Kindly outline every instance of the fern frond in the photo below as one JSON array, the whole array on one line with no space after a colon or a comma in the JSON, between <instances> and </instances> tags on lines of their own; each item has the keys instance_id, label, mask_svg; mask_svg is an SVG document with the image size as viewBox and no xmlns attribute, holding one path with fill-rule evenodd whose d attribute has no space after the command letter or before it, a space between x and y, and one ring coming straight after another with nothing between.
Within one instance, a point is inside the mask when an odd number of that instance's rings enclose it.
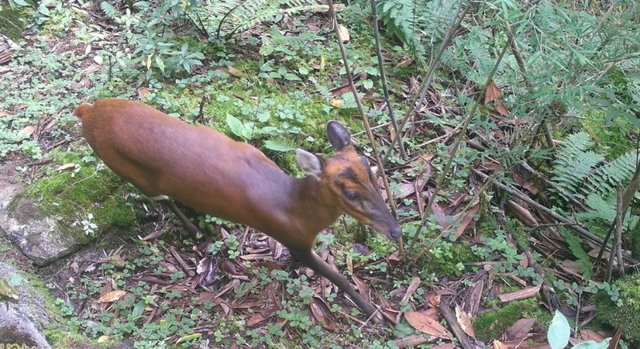
<instances>
[{"instance_id":1,"label":"fern frond","mask_svg":"<svg viewBox=\"0 0 640 349\"><path fill-rule=\"evenodd\" d=\"M121 13L112 5L106 1L103 1L100 5L100 6L102 10L108 18L112 19L116 19L120 17Z\"/></svg>"},{"instance_id":2,"label":"fern frond","mask_svg":"<svg viewBox=\"0 0 640 349\"><path fill-rule=\"evenodd\" d=\"M605 162L604 157L591 151L595 144L587 133L581 132L568 136L565 144L559 148L552 172L553 176L552 181L569 194L583 201L592 211L578 213L576 217L590 224L609 223L615 218L616 210L616 192L618 187L625 187L630 182L636 167L637 155L636 151L631 151L610 162ZM638 217L628 214L625 220L629 223L634 223Z\"/></svg>"},{"instance_id":3,"label":"fern frond","mask_svg":"<svg viewBox=\"0 0 640 349\"><path fill-rule=\"evenodd\" d=\"M377 6L378 16L388 30L393 33L405 43L417 58L421 58L425 51L418 34L416 19L420 16L419 9L414 1L410 0L386 0L377 2Z\"/></svg>"}]
</instances>

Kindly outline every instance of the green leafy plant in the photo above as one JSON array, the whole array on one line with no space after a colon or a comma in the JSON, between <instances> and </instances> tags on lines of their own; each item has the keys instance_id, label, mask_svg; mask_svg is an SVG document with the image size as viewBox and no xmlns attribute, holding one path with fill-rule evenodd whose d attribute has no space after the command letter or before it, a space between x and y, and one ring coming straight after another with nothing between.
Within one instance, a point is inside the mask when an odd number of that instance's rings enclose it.
<instances>
[{"instance_id":1,"label":"green leafy plant","mask_svg":"<svg viewBox=\"0 0 640 349\"><path fill-rule=\"evenodd\" d=\"M561 196L565 193L583 201L589 210L584 212L578 212L576 216L591 227L598 228L601 232L607 229L609 224L615 219L616 211L616 191L618 186L625 187L632 177L635 170L637 156L635 151L628 152L610 162L605 162L605 157L593 151L595 145L590 136L585 131L568 136L565 144L560 148L554 163L552 181L562 190L558 192ZM569 243L572 250L583 266L589 270L588 259L579 249L579 242ZM629 210L625 218L626 225L634 226L639 217ZM565 233L565 238L570 238Z\"/></svg>"},{"instance_id":2,"label":"green leafy plant","mask_svg":"<svg viewBox=\"0 0 640 349\"><path fill-rule=\"evenodd\" d=\"M107 1L101 2L101 8L108 17L124 29L124 33L121 44L131 49L127 55L118 54L114 55L108 51L101 51L101 59L112 65L117 63L123 66L134 68L146 68L145 80L149 81L157 77L167 77L182 71L190 74L194 67L201 66L205 57L202 51L203 46L196 41L185 42L179 44L174 36L173 27L184 21L188 21L187 11L197 6L199 2L194 0L185 1L179 0L163 0L156 3L141 1L132 5L137 11L133 12L128 8L123 14ZM195 36L196 32L191 31L191 35Z\"/></svg>"},{"instance_id":3,"label":"green leafy plant","mask_svg":"<svg viewBox=\"0 0 640 349\"><path fill-rule=\"evenodd\" d=\"M547 340L552 349L562 349L566 347L569 341L571 332L571 328L565 316L557 310L556 310L552 321L547 332ZM586 341L572 347L575 349L606 349L608 346L611 338L607 338L599 343L592 340Z\"/></svg>"}]
</instances>

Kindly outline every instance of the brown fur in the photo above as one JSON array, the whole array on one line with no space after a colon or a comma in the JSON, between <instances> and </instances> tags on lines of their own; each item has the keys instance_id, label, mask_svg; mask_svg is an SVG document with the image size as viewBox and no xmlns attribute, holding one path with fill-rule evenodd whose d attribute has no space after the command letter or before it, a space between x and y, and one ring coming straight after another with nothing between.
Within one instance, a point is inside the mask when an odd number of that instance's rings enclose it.
<instances>
[{"instance_id":1,"label":"brown fur","mask_svg":"<svg viewBox=\"0 0 640 349\"><path fill-rule=\"evenodd\" d=\"M307 156L308 164L321 167L322 171L319 177L292 178L283 172L259 150L245 143L237 142L218 132L206 127L190 125L146 105L126 100L107 99L96 101L94 105L81 105L73 113L82 120L83 132L88 143L109 168L150 197L165 195L204 213L255 228L273 237L288 247L295 256L347 292L369 316L376 310L360 296L343 276L332 269L312 252L313 244L318 233L332 224L344 212L392 238L397 238L401 232L398 224L385 205L368 165L359 158L344 127L335 122L328 125L328 133L337 154L323 161Z\"/></svg>"}]
</instances>

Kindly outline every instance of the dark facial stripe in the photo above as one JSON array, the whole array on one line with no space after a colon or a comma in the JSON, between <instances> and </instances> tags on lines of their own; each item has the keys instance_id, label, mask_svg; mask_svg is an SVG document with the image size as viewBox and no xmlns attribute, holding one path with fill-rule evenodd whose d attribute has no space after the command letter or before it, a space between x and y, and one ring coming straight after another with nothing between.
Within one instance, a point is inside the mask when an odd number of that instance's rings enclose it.
<instances>
[{"instance_id":1,"label":"dark facial stripe","mask_svg":"<svg viewBox=\"0 0 640 349\"><path fill-rule=\"evenodd\" d=\"M341 177L345 177L353 181L354 182L358 183L359 181L355 173L352 168L349 167L337 175L337 178Z\"/></svg>"}]
</instances>

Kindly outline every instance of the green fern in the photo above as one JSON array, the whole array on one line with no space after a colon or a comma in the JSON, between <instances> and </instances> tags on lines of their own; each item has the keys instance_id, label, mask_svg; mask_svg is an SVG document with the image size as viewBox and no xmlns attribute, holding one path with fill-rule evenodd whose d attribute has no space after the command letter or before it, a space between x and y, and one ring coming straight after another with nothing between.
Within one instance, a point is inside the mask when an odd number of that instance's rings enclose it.
<instances>
[{"instance_id":1,"label":"green fern","mask_svg":"<svg viewBox=\"0 0 640 349\"><path fill-rule=\"evenodd\" d=\"M568 245L573 255L577 258L577 262L583 269L583 276L584 280L589 280L593 273L593 266L590 259L588 255L582 247L581 243L581 239L574 235L567 229L564 227L559 227L559 231L564 238Z\"/></svg>"},{"instance_id":2,"label":"green fern","mask_svg":"<svg viewBox=\"0 0 640 349\"><path fill-rule=\"evenodd\" d=\"M396 0L388 1L377 1L377 7L378 15L381 20L389 31L393 33L405 43L412 52L415 57L420 58L424 55L425 51L420 42L420 38L417 34L416 18L419 16L418 9L415 2L411 0Z\"/></svg>"},{"instance_id":3,"label":"green fern","mask_svg":"<svg viewBox=\"0 0 640 349\"><path fill-rule=\"evenodd\" d=\"M619 186L624 188L629 182L635 170L637 155L635 151L628 152L610 162L605 162L605 157L590 150L595 146L588 133L580 132L567 137L565 144L559 148L552 172L553 176L552 182L569 194L583 201L590 211L576 213L576 217L586 224L604 231L616 216L616 193ZM625 219L626 224L634 225L639 218L628 213Z\"/></svg>"},{"instance_id":4,"label":"green fern","mask_svg":"<svg viewBox=\"0 0 640 349\"><path fill-rule=\"evenodd\" d=\"M106 1L103 1L100 5L100 6L102 10L108 18L113 19L119 18L122 14L112 5Z\"/></svg>"},{"instance_id":5,"label":"green fern","mask_svg":"<svg viewBox=\"0 0 640 349\"><path fill-rule=\"evenodd\" d=\"M559 149L554 165L553 171L553 182L569 194L577 197L584 200L587 196L581 191L588 174L590 174L596 166L604 160L604 156L595 153L589 150L594 144L591 140L589 134L582 132L568 136L564 146Z\"/></svg>"}]
</instances>

